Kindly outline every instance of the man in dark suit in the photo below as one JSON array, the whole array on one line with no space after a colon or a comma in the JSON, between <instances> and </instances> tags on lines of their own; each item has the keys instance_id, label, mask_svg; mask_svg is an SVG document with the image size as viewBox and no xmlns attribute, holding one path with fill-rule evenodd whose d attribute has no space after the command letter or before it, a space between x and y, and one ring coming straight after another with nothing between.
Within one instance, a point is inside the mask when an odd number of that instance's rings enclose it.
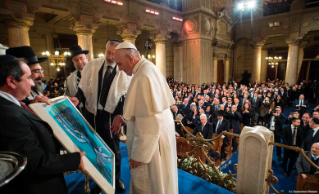
<instances>
[{"instance_id":1,"label":"man in dark suit","mask_svg":"<svg viewBox=\"0 0 319 194\"><path fill-rule=\"evenodd\" d=\"M253 111L252 123L256 123L257 122L259 117L260 107L262 104L262 100L258 97L258 93L256 92L255 91L253 98L252 97L250 101L251 101L252 112Z\"/></svg>"},{"instance_id":2,"label":"man in dark suit","mask_svg":"<svg viewBox=\"0 0 319 194\"><path fill-rule=\"evenodd\" d=\"M294 105L294 107L300 111L300 115L304 115L302 114L306 112L306 110L307 106L308 108L308 101L304 99L304 95L302 93L299 97L299 99L296 99Z\"/></svg>"},{"instance_id":3,"label":"man in dark suit","mask_svg":"<svg viewBox=\"0 0 319 194\"><path fill-rule=\"evenodd\" d=\"M176 116L180 114L181 115L183 116L184 114L181 110L180 111L176 105L172 105L171 108L172 113L173 115L173 119L176 120ZM181 127L180 123L175 122L175 130L179 135L183 134L181 132Z\"/></svg>"},{"instance_id":4,"label":"man in dark suit","mask_svg":"<svg viewBox=\"0 0 319 194\"><path fill-rule=\"evenodd\" d=\"M307 176L306 174L310 174L314 175L316 171L316 169L304 158L302 154L300 154L297 160L296 166L298 173L301 173L301 175L304 179L308 177ZM319 163L319 143L314 143L313 145L312 143L311 151L307 151L305 152L308 158L312 160L312 162L316 164L318 167Z\"/></svg>"},{"instance_id":5,"label":"man in dark suit","mask_svg":"<svg viewBox=\"0 0 319 194\"><path fill-rule=\"evenodd\" d=\"M268 124L267 128L272 131L274 132L274 139L276 143L281 143L281 134L283 129L282 126L284 124L285 120L285 118L283 114L282 115L282 111L281 107L275 107L275 111L274 111L271 109L269 109L269 114L268 112L265 116L266 120L268 120ZM276 153L279 161L282 161L281 152L281 147L276 146Z\"/></svg>"},{"instance_id":6,"label":"man in dark suit","mask_svg":"<svg viewBox=\"0 0 319 194\"><path fill-rule=\"evenodd\" d=\"M312 128L312 130L309 130L309 131L306 138L305 139L302 146L305 151L310 151L311 147L312 144L318 142L319 142L319 119L317 118L311 118L309 122L310 128Z\"/></svg>"},{"instance_id":7,"label":"man in dark suit","mask_svg":"<svg viewBox=\"0 0 319 194\"><path fill-rule=\"evenodd\" d=\"M236 105L233 105L231 109L232 110L228 112L228 119L230 123L230 128L234 129L233 130L233 133L238 134L240 134L241 130L240 129L240 121L242 120L242 116L241 115L237 110L237 109ZM236 137L234 137L232 142L233 148L233 152L236 152L237 150L238 145L237 144Z\"/></svg>"},{"instance_id":8,"label":"man in dark suit","mask_svg":"<svg viewBox=\"0 0 319 194\"><path fill-rule=\"evenodd\" d=\"M182 110L183 114L184 118L185 117L190 109L189 100L188 98L185 98L183 102L183 104L179 105L179 109Z\"/></svg>"},{"instance_id":9,"label":"man in dark suit","mask_svg":"<svg viewBox=\"0 0 319 194\"><path fill-rule=\"evenodd\" d=\"M306 138L308 133L311 129L309 125L310 118L311 118L309 113L305 113L302 115L302 119L300 127L302 129L303 139L304 141Z\"/></svg>"},{"instance_id":10,"label":"man in dark suit","mask_svg":"<svg viewBox=\"0 0 319 194\"><path fill-rule=\"evenodd\" d=\"M221 111L218 111L217 117L218 118L214 119L213 126L213 133L217 133L215 134L218 135L223 131L228 131L229 133L230 125L230 124L228 120L224 118L224 111L220 110ZM221 158L222 160L225 159L226 156L225 151L226 143L227 145L228 140L227 136L222 136L223 140L223 144L221 150Z\"/></svg>"},{"instance_id":11,"label":"man in dark suit","mask_svg":"<svg viewBox=\"0 0 319 194\"><path fill-rule=\"evenodd\" d=\"M117 40L111 40L107 42L105 52L105 57L95 59L86 64L81 73L81 79L76 97L85 104L85 108L83 114L86 119L115 154L115 188L116 192L122 192L126 190L124 182L120 179L121 175L121 155L119 133L122 121L124 122L121 116L123 113L123 109L125 97L130 80L127 74L119 70L118 65L115 63L114 58L115 49L121 42ZM93 191L99 193L100 190L97 186L97 191Z\"/></svg>"},{"instance_id":12,"label":"man in dark suit","mask_svg":"<svg viewBox=\"0 0 319 194\"><path fill-rule=\"evenodd\" d=\"M12 193L10 194L20 193L35 194L50 193L54 194L59 193L67 193L67 190L63 174L66 171L74 171L78 169L85 170L81 157L86 153L74 153L62 155L59 154L60 145L54 137L50 126L35 115L25 105L19 102L30 95L31 87L35 85L31 77L31 71L27 64L21 60L11 58L7 56L0 56L0 134L0 151L10 151L20 153L27 157L27 164L23 172L5 186L0 188L0 193Z\"/></svg>"},{"instance_id":13,"label":"man in dark suit","mask_svg":"<svg viewBox=\"0 0 319 194\"><path fill-rule=\"evenodd\" d=\"M291 125L285 127L282 132L282 136L283 144L290 146L292 146L301 147L302 141L302 131L300 127L300 119L298 118L294 118ZM288 149L284 149L284 156L283 161L284 175L287 179L289 176L293 176L291 173L293 167L296 160L298 156L298 153L293 150ZM287 168L288 158L289 159L288 170Z\"/></svg>"},{"instance_id":14,"label":"man in dark suit","mask_svg":"<svg viewBox=\"0 0 319 194\"><path fill-rule=\"evenodd\" d=\"M208 122L207 123L207 118L206 114L201 114L200 117L200 122L195 128L193 132L193 135L195 135L199 132L203 135L204 139L211 139L213 135L213 133L212 124Z\"/></svg>"}]
</instances>

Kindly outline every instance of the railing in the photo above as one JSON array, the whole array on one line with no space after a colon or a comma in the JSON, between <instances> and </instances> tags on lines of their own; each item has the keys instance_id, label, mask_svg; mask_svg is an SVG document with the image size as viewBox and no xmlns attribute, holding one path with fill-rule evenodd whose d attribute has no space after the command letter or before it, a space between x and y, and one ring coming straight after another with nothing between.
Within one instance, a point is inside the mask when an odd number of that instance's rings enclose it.
<instances>
[{"instance_id":1,"label":"railing","mask_svg":"<svg viewBox=\"0 0 319 194\"><path fill-rule=\"evenodd\" d=\"M182 129L182 133L185 133L190 145L194 147L190 152L186 152L184 157L181 158L178 162L178 167L188 172L224 188L225 188L235 193L236 185L236 178L233 178L238 175L230 172L225 176L219 171L219 167L216 166L215 162L211 160L207 153L212 149L216 141L223 135L233 136L236 137L240 137L240 135L224 131L217 136L211 139L205 139L200 132L194 135L187 130L180 120L176 120L174 121L180 124ZM317 171L315 174L319 181L319 167L310 160L307 156L302 148L290 146L285 145L273 142L269 142L269 146L270 145L278 146L287 149L293 150L302 154L302 155ZM265 180L270 188L276 193L282 194L285 191L277 191L273 185L274 184L278 184L279 180L275 175L274 177L273 171L269 168L267 177ZM192 158L198 149L205 157L207 165L202 161L200 157L196 158ZM189 165L185 167L185 159L189 164ZM213 170L216 176L212 176L212 173L209 173ZM234 168L237 172L237 164L235 164Z\"/></svg>"}]
</instances>

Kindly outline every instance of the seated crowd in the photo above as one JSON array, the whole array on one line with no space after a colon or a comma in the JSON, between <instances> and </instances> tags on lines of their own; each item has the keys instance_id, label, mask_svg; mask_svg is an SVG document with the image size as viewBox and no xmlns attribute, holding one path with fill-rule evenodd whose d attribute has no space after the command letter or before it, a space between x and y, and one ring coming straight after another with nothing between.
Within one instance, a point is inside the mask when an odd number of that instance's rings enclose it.
<instances>
[{"instance_id":1,"label":"seated crowd","mask_svg":"<svg viewBox=\"0 0 319 194\"><path fill-rule=\"evenodd\" d=\"M186 126L192 129L195 136L200 131L205 139L209 139L213 138L213 134L219 135L222 131L231 131L236 134L240 134L244 126L251 126L262 125L274 132L275 142L291 146L302 147L305 151L309 151L314 147L312 151L313 161L318 164L319 160L318 153L318 145L313 143L319 142L319 105L312 110L309 104L310 96L313 96L306 83L294 86L290 86L282 81L278 80L259 83L251 82L248 86L234 82L230 84L205 83L201 85L180 83L168 77L167 80L176 104L171 107L174 119L179 120ZM284 174L286 178L293 175L291 173L299 154L293 150L285 149L282 157L282 148L277 146L276 153L278 160L283 162ZM212 151L208 154L217 161L221 156L221 160L225 160L227 155L225 148L228 143L227 136L222 136L223 140L220 156ZM184 136L180 124L176 121L176 137ZM233 137L231 150L234 154L238 149L238 142ZM287 109L292 110L287 119L282 112ZM302 161L299 157L298 161ZM307 93L308 98L305 97Z\"/></svg>"}]
</instances>

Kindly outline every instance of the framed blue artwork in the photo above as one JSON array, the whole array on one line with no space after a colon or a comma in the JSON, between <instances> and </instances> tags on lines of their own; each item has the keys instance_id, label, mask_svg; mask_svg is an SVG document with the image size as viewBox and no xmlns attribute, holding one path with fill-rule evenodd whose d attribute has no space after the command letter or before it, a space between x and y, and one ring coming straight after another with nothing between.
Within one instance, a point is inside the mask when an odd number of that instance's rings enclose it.
<instances>
[{"instance_id":1,"label":"framed blue artwork","mask_svg":"<svg viewBox=\"0 0 319 194\"><path fill-rule=\"evenodd\" d=\"M29 106L39 117L50 125L53 131L55 136L68 152L75 152L83 151L87 152L83 160L86 170L90 177L98 184L101 189L107 193L115 193L115 155L85 119L82 115L67 97L60 97L52 99L53 104L49 105L41 103L36 103Z\"/></svg>"}]
</instances>

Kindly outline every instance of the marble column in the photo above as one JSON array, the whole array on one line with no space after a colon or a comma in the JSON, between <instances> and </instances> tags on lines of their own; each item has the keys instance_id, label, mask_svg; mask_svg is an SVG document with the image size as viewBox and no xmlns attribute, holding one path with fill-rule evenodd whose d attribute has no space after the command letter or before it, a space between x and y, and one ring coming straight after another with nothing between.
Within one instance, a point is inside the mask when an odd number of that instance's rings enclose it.
<instances>
[{"instance_id":1,"label":"marble column","mask_svg":"<svg viewBox=\"0 0 319 194\"><path fill-rule=\"evenodd\" d=\"M160 70L164 77L166 77L166 42L168 38L168 36L160 34L156 36L154 40L156 47L156 60L155 64L159 70Z\"/></svg>"},{"instance_id":2,"label":"marble column","mask_svg":"<svg viewBox=\"0 0 319 194\"><path fill-rule=\"evenodd\" d=\"M213 78L213 82L216 83L217 83L218 75L218 71L217 73L218 69L218 60L217 56L214 56L213 59L213 70L214 68L213 75L214 75Z\"/></svg>"},{"instance_id":3,"label":"marble column","mask_svg":"<svg viewBox=\"0 0 319 194\"><path fill-rule=\"evenodd\" d=\"M308 42L306 41L304 41L300 44L299 49L298 63L297 76L298 79L300 71L303 61L304 57L304 48L307 46Z\"/></svg>"},{"instance_id":4,"label":"marble column","mask_svg":"<svg viewBox=\"0 0 319 194\"><path fill-rule=\"evenodd\" d=\"M30 46L29 29L33 24L33 19L24 19L26 20L18 21L13 21L15 20L7 21L5 22L8 34L9 46L12 47L26 46Z\"/></svg>"},{"instance_id":5,"label":"marble column","mask_svg":"<svg viewBox=\"0 0 319 194\"><path fill-rule=\"evenodd\" d=\"M138 35L141 34L141 31L137 29L137 24L131 23L123 25L122 25L118 27L118 29L117 34L121 36L124 42L129 42L135 45L135 42Z\"/></svg>"},{"instance_id":6,"label":"marble column","mask_svg":"<svg viewBox=\"0 0 319 194\"><path fill-rule=\"evenodd\" d=\"M71 25L71 29L72 29L75 31L78 38L78 45L84 50L89 50L88 56L88 60L90 61L94 59L92 37L98 27L98 25L97 24L93 24L86 22L80 22L78 21Z\"/></svg>"},{"instance_id":7,"label":"marble column","mask_svg":"<svg viewBox=\"0 0 319 194\"><path fill-rule=\"evenodd\" d=\"M175 45L174 46L174 79L179 82L183 82L183 47L182 43L180 43Z\"/></svg>"},{"instance_id":8,"label":"marble column","mask_svg":"<svg viewBox=\"0 0 319 194\"><path fill-rule=\"evenodd\" d=\"M261 65L260 80L261 82L266 80L267 78L267 70L268 64L266 59L265 59L268 55L268 50L262 50L261 57Z\"/></svg>"},{"instance_id":9,"label":"marble column","mask_svg":"<svg viewBox=\"0 0 319 194\"><path fill-rule=\"evenodd\" d=\"M230 58L226 57L225 61L224 76L224 82L227 83L229 82L229 70L230 62Z\"/></svg>"},{"instance_id":10,"label":"marble column","mask_svg":"<svg viewBox=\"0 0 319 194\"><path fill-rule=\"evenodd\" d=\"M295 41L290 41L290 39L287 43L289 47L288 52L287 66L286 70L285 81L287 84L288 82L290 86L296 84L297 80L298 59L299 51L299 42Z\"/></svg>"},{"instance_id":11,"label":"marble column","mask_svg":"<svg viewBox=\"0 0 319 194\"><path fill-rule=\"evenodd\" d=\"M258 43L254 45L253 52L253 61L251 75L251 79L253 80L257 80L257 82L260 82L261 64L261 56L263 43Z\"/></svg>"}]
</instances>

